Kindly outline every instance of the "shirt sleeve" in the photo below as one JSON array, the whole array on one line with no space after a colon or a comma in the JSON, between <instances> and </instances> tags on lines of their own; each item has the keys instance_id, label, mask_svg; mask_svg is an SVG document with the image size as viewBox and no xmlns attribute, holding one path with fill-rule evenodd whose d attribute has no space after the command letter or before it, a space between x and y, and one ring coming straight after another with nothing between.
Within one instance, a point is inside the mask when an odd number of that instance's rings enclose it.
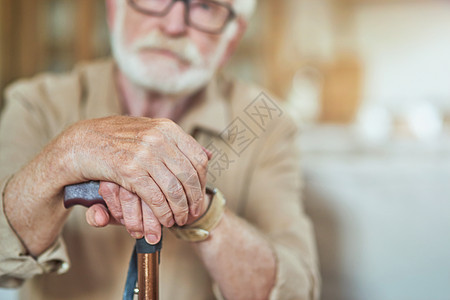
<instances>
[{"instance_id":1,"label":"shirt sleeve","mask_svg":"<svg viewBox=\"0 0 450 300\"><path fill-rule=\"evenodd\" d=\"M33 257L27 254L27 250L11 226L4 211L4 194L5 188L10 178L39 151L48 140L48 132L44 114L40 113L43 108L38 106L39 102L39 94L35 93L34 99L24 96L19 88L12 88L6 94L6 105L0 119L0 241L0 286L12 288L18 287L27 279L39 274L55 272L62 273L69 269L69 261L66 249L62 238L58 238L47 250L37 257Z\"/></svg>"},{"instance_id":2,"label":"shirt sleeve","mask_svg":"<svg viewBox=\"0 0 450 300\"><path fill-rule=\"evenodd\" d=\"M320 289L320 278L318 270L318 262L312 225L308 218L304 213L301 196L302 192L302 180L300 170L300 158L297 139L299 134L297 128L290 119L283 117L274 128L268 129L264 144L258 148L257 159L249 186L247 201L244 212L244 217L262 231L269 242L275 254L277 262L277 269L275 285L270 295L270 300L283 299L319 299Z\"/></svg>"}]
</instances>

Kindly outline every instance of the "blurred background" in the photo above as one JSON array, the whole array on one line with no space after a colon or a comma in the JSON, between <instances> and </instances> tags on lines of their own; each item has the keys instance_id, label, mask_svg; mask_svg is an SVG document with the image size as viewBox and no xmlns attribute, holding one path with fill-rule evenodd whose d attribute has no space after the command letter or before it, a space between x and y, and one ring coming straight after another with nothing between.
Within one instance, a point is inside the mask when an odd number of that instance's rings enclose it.
<instances>
[{"instance_id":1,"label":"blurred background","mask_svg":"<svg viewBox=\"0 0 450 300\"><path fill-rule=\"evenodd\" d=\"M305 184L305 208L315 224L323 283L322 298L326 300L397 300L450 299L450 8L450 2L445 0L290 0L279 1L260 0L260 6L228 71L245 80L255 81L266 87L276 96L284 100L286 112L291 113L301 128L302 138L300 143ZM69 71L77 61L107 56L109 49L103 0L0 0L0 86L2 90L12 80L45 71ZM0 299L14 299L15 292L0 290Z\"/></svg>"}]
</instances>

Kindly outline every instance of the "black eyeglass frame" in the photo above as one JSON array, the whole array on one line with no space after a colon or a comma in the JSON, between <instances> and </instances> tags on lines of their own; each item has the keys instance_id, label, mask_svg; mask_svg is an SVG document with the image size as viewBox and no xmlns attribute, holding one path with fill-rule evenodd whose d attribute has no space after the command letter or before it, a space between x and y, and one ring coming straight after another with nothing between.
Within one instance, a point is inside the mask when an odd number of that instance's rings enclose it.
<instances>
[{"instance_id":1,"label":"black eyeglass frame","mask_svg":"<svg viewBox=\"0 0 450 300\"><path fill-rule=\"evenodd\" d=\"M163 11L158 13L146 10L141 7L133 0L126 0L132 8L141 13L146 15L159 17L163 17L169 13L175 3L179 1L184 2L186 7L184 16L186 25L196 29L203 32L213 34L221 34L226 26L234 19L237 15L233 8L230 4L220 2L212 0L204 0L202 1L213 3L220 6L224 7L230 12L224 23L219 29L215 30L209 30L196 25L190 22L189 11L189 5L192 0L172 0L171 4Z\"/></svg>"}]
</instances>

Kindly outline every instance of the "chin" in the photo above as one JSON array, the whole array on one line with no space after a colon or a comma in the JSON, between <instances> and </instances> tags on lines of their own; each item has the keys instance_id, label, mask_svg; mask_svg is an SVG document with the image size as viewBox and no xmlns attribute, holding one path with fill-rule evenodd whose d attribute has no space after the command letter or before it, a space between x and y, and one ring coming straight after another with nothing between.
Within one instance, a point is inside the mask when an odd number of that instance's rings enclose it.
<instances>
[{"instance_id":1,"label":"chin","mask_svg":"<svg viewBox=\"0 0 450 300\"><path fill-rule=\"evenodd\" d=\"M209 70L205 68L198 68L192 67L181 69L172 59L171 62L166 62L166 59L154 63L147 61L142 61L138 60L134 62L129 61L127 62L122 61L122 63L116 59L119 65L119 67L126 77L135 84L145 89L163 94L174 95L188 95L197 91L208 84L214 74L214 70Z\"/></svg>"}]
</instances>

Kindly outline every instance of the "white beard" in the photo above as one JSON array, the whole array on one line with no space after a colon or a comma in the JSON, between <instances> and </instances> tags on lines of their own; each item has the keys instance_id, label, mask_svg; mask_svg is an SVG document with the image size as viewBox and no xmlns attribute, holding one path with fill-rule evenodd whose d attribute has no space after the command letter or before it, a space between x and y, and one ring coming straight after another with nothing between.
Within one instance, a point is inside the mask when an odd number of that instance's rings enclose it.
<instances>
[{"instance_id":1,"label":"white beard","mask_svg":"<svg viewBox=\"0 0 450 300\"><path fill-rule=\"evenodd\" d=\"M216 71L230 41L235 34L237 29L237 24L234 22L227 27L220 40L215 50L208 56L202 56L196 45L186 37L173 39L166 36L156 29L152 31L147 35L134 41L132 45L128 47L125 46L124 30L125 14L125 7L122 3L126 1L117 1L117 17L111 35L111 43L113 55L120 69L127 78L135 84L149 90L164 94L179 95L187 95L195 92L206 85L211 79ZM180 68L180 62L174 58L163 57L156 59L150 63L145 61L141 58L140 53L142 50L151 49L165 49L172 52L188 63L188 67L184 69Z\"/></svg>"}]
</instances>

